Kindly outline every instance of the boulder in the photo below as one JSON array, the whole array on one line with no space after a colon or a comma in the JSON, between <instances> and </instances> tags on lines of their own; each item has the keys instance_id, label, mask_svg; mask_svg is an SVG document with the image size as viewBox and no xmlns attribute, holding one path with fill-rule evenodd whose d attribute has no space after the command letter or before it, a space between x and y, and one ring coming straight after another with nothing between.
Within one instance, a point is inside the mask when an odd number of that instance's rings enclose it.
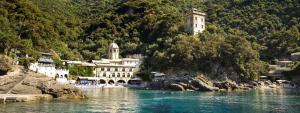
<instances>
[{"instance_id":1,"label":"boulder","mask_svg":"<svg viewBox=\"0 0 300 113\"><path fill-rule=\"evenodd\" d=\"M170 85L170 89L176 91L185 91L185 88L182 86L178 84L173 83L171 84Z\"/></svg>"},{"instance_id":2,"label":"boulder","mask_svg":"<svg viewBox=\"0 0 300 113\"><path fill-rule=\"evenodd\" d=\"M232 90L237 89L239 88L237 84L235 82L231 81L227 81L223 82L217 82L213 83L214 86L219 88L220 89Z\"/></svg>"},{"instance_id":3,"label":"boulder","mask_svg":"<svg viewBox=\"0 0 300 113\"><path fill-rule=\"evenodd\" d=\"M198 91L216 91L220 89L216 87L215 87L205 83L205 82L202 81L198 79L196 79L191 82L192 86L198 89Z\"/></svg>"},{"instance_id":4,"label":"boulder","mask_svg":"<svg viewBox=\"0 0 300 113\"><path fill-rule=\"evenodd\" d=\"M183 87L185 88L183 89L190 89L189 85L185 83L181 82L177 83L182 86Z\"/></svg>"},{"instance_id":5,"label":"boulder","mask_svg":"<svg viewBox=\"0 0 300 113\"><path fill-rule=\"evenodd\" d=\"M11 89L10 93L15 94L49 94L53 96L55 98L85 98L85 96L79 89L74 86L67 84L61 84L57 82L53 79L44 75L38 74L30 71L27 73L22 73L22 76L18 75L9 75L3 76L0 80L0 91L1 93L5 93ZM25 78L25 79L22 78L26 77Z\"/></svg>"},{"instance_id":6,"label":"boulder","mask_svg":"<svg viewBox=\"0 0 300 113\"><path fill-rule=\"evenodd\" d=\"M38 87L42 92L44 94L49 94L53 96L55 98L85 98L84 94L77 88L73 86L64 84L60 84L54 81L50 81L47 83L43 83L39 86Z\"/></svg>"},{"instance_id":7,"label":"boulder","mask_svg":"<svg viewBox=\"0 0 300 113\"><path fill-rule=\"evenodd\" d=\"M39 89L35 87L24 85L19 85L15 87L11 92L13 94L42 94L42 91Z\"/></svg>"}]
</instances>

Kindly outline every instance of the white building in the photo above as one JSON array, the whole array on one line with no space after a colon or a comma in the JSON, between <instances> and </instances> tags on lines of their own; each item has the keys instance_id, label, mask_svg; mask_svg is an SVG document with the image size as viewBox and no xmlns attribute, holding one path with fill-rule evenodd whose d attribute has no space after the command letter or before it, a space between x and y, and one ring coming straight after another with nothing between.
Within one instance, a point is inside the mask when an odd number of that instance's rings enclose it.
<instances>
[{"instance_id":1,"label":"white building","mask_svg":"<svg viewBox=\"0 0 300 113\"><path fill-rule=\"evenodd\" d=\"M56 69L55 64L51 57L51 54L45 53L43 53L41 58L39 58L37 62L33 63L30 64L29 69L37 73L43 74L50 77L55 78L61 78L66 79L69 74L69 71L65 69Z\"/></svg>"},{"instance_id":2,"label":"white building","mask_svg":"<svg viewBox=\"0 0 300 113\"><path fill-rule=\"evenodd\" d=\"M134 72L136 72L137 71L139 66L141 63L141 59L131 58L120 58L119 53L119 48L117 44L115 43L111 43L109 47L109 52L108 50L109 56L108 54L109 58L108 59L94 60L92 61L96 66L94 71L95 75L100 81L101 83L110 84L127 84L130 79L134 77Z\"/></svg>"},{"instance_id":3,"label":"white building","mask_svg":"<svg viewBox=\"0 0 300 113\"><path fill-rule=\"evenodd\" d=\"M201 12L194 8L190 9L192 10L189 10L186 16L187 16L186 20L185 27L186 32L190 33L194 35L196 35L203 32L205 29L205 18L206 14Z\"/></svg>"}]
</instances>

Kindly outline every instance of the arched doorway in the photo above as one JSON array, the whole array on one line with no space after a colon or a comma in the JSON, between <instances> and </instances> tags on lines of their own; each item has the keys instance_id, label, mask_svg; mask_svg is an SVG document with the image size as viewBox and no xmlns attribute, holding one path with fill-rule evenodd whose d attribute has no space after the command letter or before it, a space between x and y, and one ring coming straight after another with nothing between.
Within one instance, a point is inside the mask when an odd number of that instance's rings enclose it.
<instances>
[{"instance_id":1,"label":"arched doorway","mask_svg":"<svg viewBox=\"0 0 300 113\"><path fill-rule=\"evenodd\" d=\"M59 75L57 74L56 73L55 78L59 78Z\"/></svg>"},{"instance_id":2,"label":"arched doorway","mask_svg":"<svg viewBox=\"0 0 300 113\"><path fill-rule=\"evenodd\" d=\"M106 81L102 79L100 79L99 82L101 84L106 84Z\"/></svg>"},{"instance_id":3,"label":"arched doorway","mask_svg":"<svg viewBox=\"0 0 300 113\"><path fill-rule=\"evenodd\" d=\"M109 84L114 84L115 82L113 80L109 80L108 83Z\"/></svg>"},{"instance_id":4,"label":"arched doorway","mask_svg":"<svg viewBox=\"0 0 300 113\"><path fill-rule=\"evenodd\" d=\"M117 83L121 83L122 84L127 83L123 80L118 80Z\"/></svg>"}]
</instances>

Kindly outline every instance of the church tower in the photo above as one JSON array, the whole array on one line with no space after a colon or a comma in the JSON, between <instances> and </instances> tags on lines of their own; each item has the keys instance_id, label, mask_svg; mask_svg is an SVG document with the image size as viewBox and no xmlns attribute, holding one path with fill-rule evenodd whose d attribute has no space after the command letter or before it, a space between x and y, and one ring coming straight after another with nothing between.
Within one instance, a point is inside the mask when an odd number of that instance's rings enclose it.
<instances>
[{"instance_id":1,"label":"church tower","mask_svg":"<svg viewBox=\"0 0 300 113\"><path fill-rule=\"evenodd\" d=\"M110 44L109 49L109 59L119 59L119 48L117 44L113 42L113 43Z\"/></svg>"},{"instance_id":2,"label":"church tower","mask_svg":"<svg viewBox=\"0 0 300 113\"><path fill-rule=\"evenodd\" d=\"M191 35L196 35L203 32L205 29L205 18L206 14L201 12L194 8L192 8L192 9L188 11L186 17L187 15L186 19L185 28L186 32L193 34Z\"/></svg>"}]
</instances>

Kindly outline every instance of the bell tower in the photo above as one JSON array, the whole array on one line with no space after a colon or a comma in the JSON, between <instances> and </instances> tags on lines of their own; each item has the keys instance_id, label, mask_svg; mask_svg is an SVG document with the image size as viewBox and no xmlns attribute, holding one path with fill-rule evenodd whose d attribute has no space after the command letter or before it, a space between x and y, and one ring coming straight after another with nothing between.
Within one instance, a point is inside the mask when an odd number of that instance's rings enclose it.
<instances>
[{"instance_id":1,"label":"bell tower","mask_svg":"<svg viewBox=\"0 0 300 113\"><path fill-rule=\"evenodd\" d=\"M117 44L113 42L113 43L110 44L109 49L109 59L119 59L119 48Z\"/></svg>"},{"instance_id":2,"label":"bell tower","mask_svg":"<svg viewBox=\"0 0 300 113\"><path fill-rule=\"evenodd\" d=\"M192 34L192 35L196 35L202 33L205 29L205 18L206 14L201 12L198 9L194 8L190 9L192 10L188 10L186 19L185 27L185 31Z\"/></svg>"}]
</instances>

